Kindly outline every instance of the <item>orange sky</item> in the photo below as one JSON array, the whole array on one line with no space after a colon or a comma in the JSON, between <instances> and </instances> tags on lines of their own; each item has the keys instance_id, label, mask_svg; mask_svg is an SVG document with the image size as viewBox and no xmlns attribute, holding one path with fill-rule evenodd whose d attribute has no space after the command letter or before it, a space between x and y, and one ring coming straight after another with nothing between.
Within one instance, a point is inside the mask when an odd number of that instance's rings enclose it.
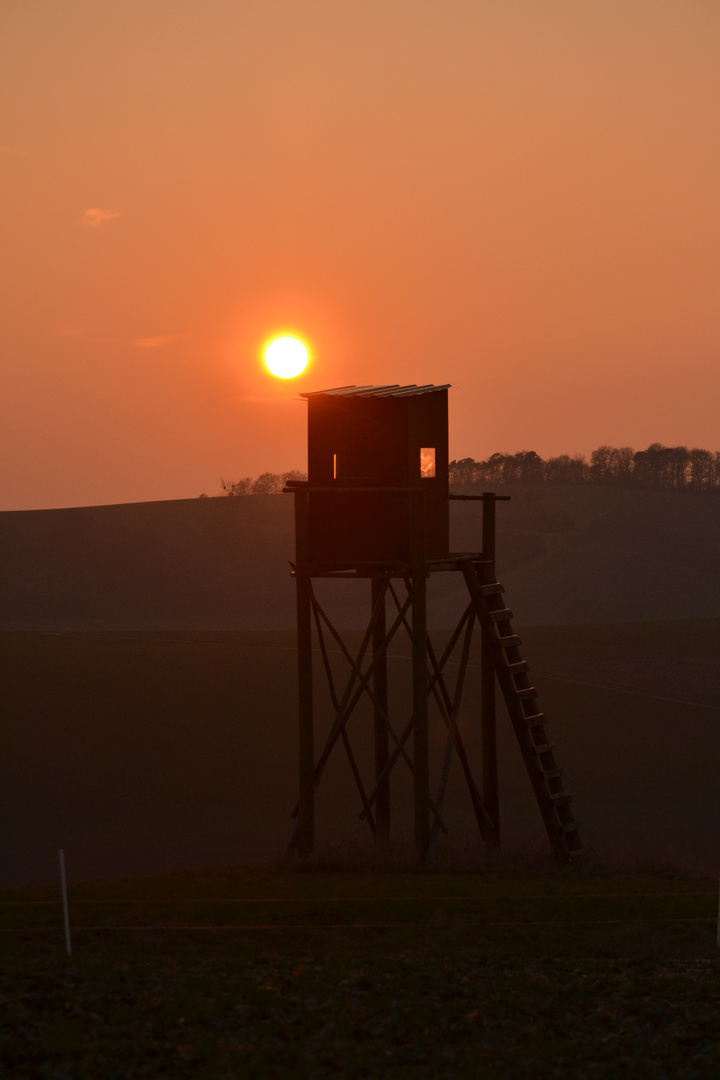
<instances>
[{"instance_id":1,"label":"orange sky","mask_svg":"<svg viewBox=\"0 0 720 1080\"><path fill-rule=\"evenodd\" d=\"M348 0L64 0L0 0L0 365L0 510L183 497L220 491L219 479L305 466L305 411L297 391L354 382L451 382L451 455L481 457L495 451L588 452L601 443L642 447L655 440L720 449L720 5L713 0ZM315 357L306 375L286 385L262 373L258 348L273 330L302 332Z\"/></svg>"}]
</instances>

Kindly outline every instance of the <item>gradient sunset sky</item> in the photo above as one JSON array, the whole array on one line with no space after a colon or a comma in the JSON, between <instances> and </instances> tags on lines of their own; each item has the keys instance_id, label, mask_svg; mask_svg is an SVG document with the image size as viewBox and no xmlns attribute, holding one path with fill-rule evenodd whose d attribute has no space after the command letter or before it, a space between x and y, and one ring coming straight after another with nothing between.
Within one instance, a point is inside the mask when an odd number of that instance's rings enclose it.
<instances>
[{"instance_id":1,"label":"gradient sunset sky","mask_svg":"<svg viewBox=\"0 0 720 1080\"><path fill-rule=\"evenodd\" d=\"M0 510L189 497L220 492L220 479L305 467L306 408L297 392L350 383L450 382L451 457L482 457L495 451L588 452L601 443L642 448L652 441L720 449L720 3L713 0L310 0L0 0L1 341ZM313 356L306 374L288 383L271 378L261 364L261 346L272 334L295 331Z\"/></svg>"}]
</instances>

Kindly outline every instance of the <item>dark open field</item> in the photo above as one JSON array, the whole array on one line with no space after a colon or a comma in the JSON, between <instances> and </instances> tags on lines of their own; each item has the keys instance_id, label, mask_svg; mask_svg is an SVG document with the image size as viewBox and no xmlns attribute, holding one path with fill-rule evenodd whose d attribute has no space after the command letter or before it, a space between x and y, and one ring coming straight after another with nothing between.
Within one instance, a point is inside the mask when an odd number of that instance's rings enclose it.
<instances>
[{"instance_id":1,"label":"dark open field","mask_svg":"<svg viewBox=\"0 0 720 1080\"><path fill-rule=\"evenodd\" d=\"M454 769L445 810L450 832L438 845L436 863L422 874L411 867L409 780L400 768L393 791L394 851L374 863L345 760L335 755L318 798L319 856L307 873L280 864L291 831L296 769L295 649L285 500L210 501L128 509L133 528L126 533L124 508L49 513L38 532L29 516L3 515L5 561L0 583L5 633L0 634L0 800L3 969L0 974L0 1066L14 1080L175 1076L242 1077L717 1077L720 1073L717 875L720 858L720 639L717 504L672 494L525 489L502 508L499 566L521 633L589 854L582 866L554 867L510 729L499 708L503 855L489 862L480 847L459 772ZM460 722L473 763L479 765L478 670L472 667ZM63 954L57 848L67 853L74 952L71 962ZM399 638L392 650L395 719L405 716L409 650ZM360 763L368 765L368 715L358 714L349 730ZM475 507L456 526L457 547L471 546L480 529ZM443 626L458 599L449 588L434 595L434 626ZM339 624L356 628L362 609L347 593L339 600ZM432 769L437 782L444 741L435 717ZM320 733L330 718L326 701L317 714Z\"/></svg>"},{"instance_id":2,"label":"dark open field","mask_svg":"<svg viewBox=\"0 0 720 1080\"><path fill-rule=\"evenodd\" d=\"M295 652L292 633L1 635L3 721L0 761L4 884L53 880L57 848L64 847L75 880L277 859L288 841L296 792ZM588 845L619 865L667 865L714 874L720 862L720 620L524 630L527 656ZM500 708L501 821L507 849L544 852L546 843L512 735ZM340 838L365 840L348 766L338 751L320 790L318 828L321 847L329 851ZM468 797L455 769L446 807L450 834L438 847L438 862L474 859L478 853ZM478 762L478 671L471 669L460 723L473 761ZM409 776L400 762L393 799L395 835L401 848L409 833ZM398 686L393 712L404 719L403 684L409 675L408 650L399 638L390 661ZM369 758L369 729L360 713L348 729L361 763ZM445 741L437 720L433 748L436 780ZM319 731L329 722L328 702L319 699Z\"/></svg>"}]
</instances>

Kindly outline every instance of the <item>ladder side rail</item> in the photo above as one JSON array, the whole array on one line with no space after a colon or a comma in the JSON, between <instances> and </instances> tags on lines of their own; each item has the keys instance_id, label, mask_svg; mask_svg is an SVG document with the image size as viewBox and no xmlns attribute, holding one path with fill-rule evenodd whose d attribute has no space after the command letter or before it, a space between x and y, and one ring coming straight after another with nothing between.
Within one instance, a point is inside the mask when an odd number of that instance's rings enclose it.
<instances>
[{"instance_id":1,"label":"ladder side rail","mask_svg":"<svg viewBox=\"0 0 720 1080\"><path fill-rule=\"evenodd\" d=\"M518 641L505 648L495 648L497 675L511 716L516 715L522 730L527 730L531 748L528 769L534 788L542 790L544 806L550 798L566 856L578 855L582 849L579 827L571 806L572 796L564 790L562 778L563 770L557 767L553 748L544 729L546 719L537 706L538 690L531 684L527 664L521 656L519 641L514 634L511 620L514 614L505 605L501 595L494 590L497 583L494 568L483 562L477 564L477 574L486 608L494 625L496 634L503 638Z\"/></svg>"},{"instance_id":2,"label":"ladder side rail","mask_svg":"<svg viewBox=\"0 0 720 1080\"><path fill-rule=\"evenodd\" d=\"M502 611L504 618L494 620L489 602L503 604L498 593L485 598L482 592L482 585L495 583L491 567L478 562L463 570L469 592L475 603L476 611L481 626L495 637L495 660L497 677L550 842L558 857L567 857L573 849L579 850L579 837L576 830L577 844L572 843L571 833L563 825L574 825L568 805L558 805L549 792L545 777L545 771L558 772L551 746L543 734L535 735L537 729L528 725L525 703L518 695L507 663L520 663L519 640L513 633L510 618L511 614L505 608L495 609Z\"/></svg>"}]
</instances>

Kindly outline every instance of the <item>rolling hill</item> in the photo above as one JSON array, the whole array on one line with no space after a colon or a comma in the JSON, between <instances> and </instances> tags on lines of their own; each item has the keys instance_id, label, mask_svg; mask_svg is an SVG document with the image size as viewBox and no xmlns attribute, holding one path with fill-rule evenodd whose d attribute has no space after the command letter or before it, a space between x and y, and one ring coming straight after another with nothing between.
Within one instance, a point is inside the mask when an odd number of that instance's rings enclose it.
<instances>
[{"instance_id":1,"label":"rolling hill","mask_svg":"<svg viewBox=\"0 0 720 1080\"><path fill-rule=\"evenodd\" d=\"M294 597L288 562L294 551L292 498L285 496L252 496L0 513L0 629L62 631L117 630L280 630L294 627ZM526 626L720 617L720 499L704 493L660 492L605 487L532 485L498 490L512 499L498 506L498 569L517 617ZM451 508L451 543L455 550L475 550L480 546L481 510L477 503L452 503ZM331 588L339 626L360 627L369 602L361 585L323 585L326 596ZM459 603L457 575L434 575L429 618L434 626L451 625Z\"/></svg>"}]
</instances>

